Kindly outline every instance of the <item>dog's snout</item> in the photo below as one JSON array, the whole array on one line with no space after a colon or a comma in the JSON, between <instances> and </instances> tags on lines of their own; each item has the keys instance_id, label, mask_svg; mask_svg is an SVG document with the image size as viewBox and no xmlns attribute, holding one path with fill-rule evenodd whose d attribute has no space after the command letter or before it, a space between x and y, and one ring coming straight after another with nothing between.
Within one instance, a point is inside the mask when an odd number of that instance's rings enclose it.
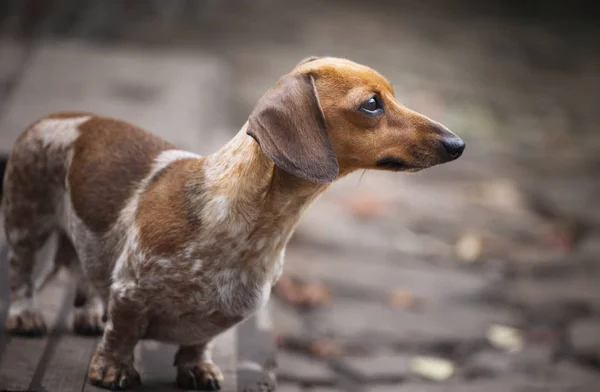
<instances>
[{"instance_id":1,"label":"dog's snout","mask_svg":"<svg viewBox=\"0 0 600 392\"><path fill-rule=\"evenodd\" d=\"M446 137L441 139L441 142L445 150L452 160L459 158L462 154L465 148L465 144L461 138L455 137Z\"/></svg>"}]
</instances>

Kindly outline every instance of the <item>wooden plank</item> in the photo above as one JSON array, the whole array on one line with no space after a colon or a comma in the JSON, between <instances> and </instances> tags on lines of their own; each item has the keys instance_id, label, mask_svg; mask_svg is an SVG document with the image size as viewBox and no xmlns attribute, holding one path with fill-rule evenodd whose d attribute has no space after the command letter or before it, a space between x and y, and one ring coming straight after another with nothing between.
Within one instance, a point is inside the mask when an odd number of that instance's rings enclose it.
<instances>
[{"instance_id":1,"label":"wooden plank","mask_svg":"<svg viewBox=\"0 0 600 392\"><path fill-rule=\"evenodd\" d=\"M237 349L238 331L239 327L229 329L229 330L217 337L213 351L213 360L220 368L224 377L224 383L221 390L224 392L237 392L238 388L238 383L236 367L237 365Z\"/></svg>"},{"instance_id":2,"label":"wooden plank","mask_svg":"<svg viewBox=\"0 0 600 392\"><path fill-rule=\"evenodd\" d=\"M275 369L276 367L275 356L276 349L273 337L270 313L270 307L266 306L260 310L257 314L239 326L239 334L237 358L238 362L237 368L238 378L239 392L266 392L275 390Z\"/></svg>"},{"instance_id":3,"label":"wooden plank","mask_svg":"<svg viewBox=\"0 0 600 392\"><path fill-rule=\"evenodd\" d=\"M0 388L16 390L31 390L30 385L39 383L45 371L45 365L55 345L58 334L55 330L55 325L67 317L72 301L72 293L64 276L59 276L57 280L51 283L40 293L39 300L44 317L50 329L50 335L40 338L31 338L10 336L5 347L0 364Z\"/></svg>"},{"instance_id":4,"label":"wooden plank","mask_svg":"<svg viewBox=\"0 0 600 392\"><path fill-rule=\"evenodd\" d=\"M177 388L175 384L176 370L173 364L174 356L177 350L177 346L149 340L141 342L140 347L140 362L138 369L142 378L143 384L141 391L179 392L182 390ZM225 381L221 391L226 392L237 392L236 356L236 329L234 328L219 336L216 341L213 353L213 359L220 368L224 375Z\"/></svg>"},{"instance_id":5,"label":"wooden plank","mask_svg":"<svg viewBox=\"0 0 600 392\"><path fill-rule=\"evenodd\" d=\"M51 283L38 294L38 299L42 312L49 327L49 335L42 338L32 338L8 336L4 329L0 330L0 387L16 389L31 389L37 385L45 373L47 362L52 353L61 330L59 326L67 317L72 301L73 290L65 273L57 277L56 281ZM50 261L50 256L54 254L56 247L55 237L51 237L38 254L34 276L40 273ZM4 280L2 287L8 287L7 260L8 249L2 254L2 276ZM3 294L4 298L4 305L2 321L4 326L8 304L8 293L6 289Z\"/></svg>"},{"instance_id":6,"label":"wooden plank","mask_svg":"<svg viewBox=\"0 0 600 392\"><path fill-rule=\"evenodd\" d=\"M70 325L63 323L61 330L65 331L60 337L52 353L39 389L47 391L78 392L85 388L86 378L89 363L99 341L99 338L79 336L74 334L70 331Z\"/></svg>"},{"instance_id":7,"label":"wooden plank","mask_svg":"<svg viewBox=\"0 0 600 392\"><path fill-rule=\"evenodd\" d=\"M60 341L61 336L68 332L67 325L68 317L72 309L75 294L74 290L75 288L74 284L70 281L70 277L65 273L63 278L56 281L56 284L61 286L54 295L57 296L63 295L62 303L60 306L60 310L55 320L54 325L47 338L47 343L31 378L29 385L28 390L39 391L43 379L47 372L50 360L54 355L57 347Z\"/></svg>"},{"instance_id":8,"label":"wooden plank","mask_svg":"<svg viewBox=\"0 0 600 392\"><path fill-rule=\"evenodd\" d=\"M176 369L173 365L174 356L177 350L177 346L151 340L144 340L138 345L139 349L139 361L138 370L142 379L143 385L142 391L172 392L182 391L175 386Z\"/></svg>"}]
</instances>

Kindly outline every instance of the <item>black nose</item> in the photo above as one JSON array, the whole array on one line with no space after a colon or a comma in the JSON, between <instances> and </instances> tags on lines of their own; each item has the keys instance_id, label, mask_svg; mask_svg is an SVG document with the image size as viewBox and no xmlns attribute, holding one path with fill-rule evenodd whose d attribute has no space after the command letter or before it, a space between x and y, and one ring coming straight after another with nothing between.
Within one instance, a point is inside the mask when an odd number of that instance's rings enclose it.
<instances>
[{"instance_id":1,"label":"black nose","mask_svg":"<svg viewBox=\"0 0 600 392\"><path fill-rule=\"evenodd\" d=\"M460 138L456 137L451 137L447 138L440 139L445 150L448 154L452 160L459 158L462 154L465 148L465 143Z\"/></svg>"}]
</instances>

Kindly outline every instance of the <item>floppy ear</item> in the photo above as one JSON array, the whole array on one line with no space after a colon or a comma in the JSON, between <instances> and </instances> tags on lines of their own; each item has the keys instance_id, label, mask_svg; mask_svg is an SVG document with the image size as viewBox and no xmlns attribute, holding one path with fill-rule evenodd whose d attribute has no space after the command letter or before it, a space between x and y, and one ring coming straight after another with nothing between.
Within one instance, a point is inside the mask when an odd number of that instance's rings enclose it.
<instances>
[{"instance_id":1,"label":"floppy ear","mask_svg":"<svg viewBox=\"0 0 600 392\"><path fill-rule=\"evenodd\" d=\"M324 115L318 101L312 75L296 73L284 77L259 100L248 121L247 133L257 141L265 155L271 159L277 166L285 171L303 179L319 183L325 183L333 181L338 175L339 169L336 157L327 134Z\"/></svg>"}]
</instances>

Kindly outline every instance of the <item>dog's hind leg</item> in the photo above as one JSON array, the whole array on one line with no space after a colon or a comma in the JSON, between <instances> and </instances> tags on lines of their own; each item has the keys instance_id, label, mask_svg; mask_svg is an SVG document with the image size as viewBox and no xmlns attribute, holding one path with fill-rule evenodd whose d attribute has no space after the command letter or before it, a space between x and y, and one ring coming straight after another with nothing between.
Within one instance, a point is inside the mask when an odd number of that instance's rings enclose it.
<instances>
[{"instance_id":1,"label":"dog's hind leg","mask_svg":"<svg viewBox=\"0 0 600 392\"><path fill-rule=\"evenodd\" d=\"M75 333L82 335L101 335L104 327L103 317L104 313L104 308L102 300L97 294L93 286L89 281L83 271L75 249L71 241L64 233L60 233L58 237L58 243L52 270L36 286L36 290L41 289L45 283L51 279L63 266L67 268L71 276L76 281L76 291L73 305L74 309L72 316L72 326Z\"/></svg>"},{"instance_id":2,"label":"dog's hind leg","mask_svg":"<svg viewBox=\"0 0 600 392\"><path fill-rule=\"evenodd\" d=\"M103 302L86 278L82 276L77 283L77 288L74 306L73 321L73 331L78 334L85 335L102 335L104 328L105 308Z\"/></svg>"},{"instance_id":3,"label":"dog's hind leg","mask_svg":"<svg viewBox=\"0 0 600 392\"><path fill-rule=\"evenodd\" d=\"M70 260L68 267L70 272L77 282L72 323L74 332L83 335L102 335L104 328L103 317L105 308L103 302L91 283L87 278L78 259L74 248L69 239L63 235L59 241L59 250L57 253L57 259Z\"/></svg>"},{"instance_id":4,"label":"dog's hind leg","mask_svg":"<svg viewBox=\"0 0 600 392\"><path fill-rule=\"evenodd\" d=\"M35 297L35 289L32 276L37 252L43 245L51 234L51 230L30 230L18 229L7 225L7 231L9 239L9 267L10 289L10 303L6 326L10 333L22 335L38 336L46 333L46 326L42 315L36 304Z\"/></svg>"}]
</instances>

